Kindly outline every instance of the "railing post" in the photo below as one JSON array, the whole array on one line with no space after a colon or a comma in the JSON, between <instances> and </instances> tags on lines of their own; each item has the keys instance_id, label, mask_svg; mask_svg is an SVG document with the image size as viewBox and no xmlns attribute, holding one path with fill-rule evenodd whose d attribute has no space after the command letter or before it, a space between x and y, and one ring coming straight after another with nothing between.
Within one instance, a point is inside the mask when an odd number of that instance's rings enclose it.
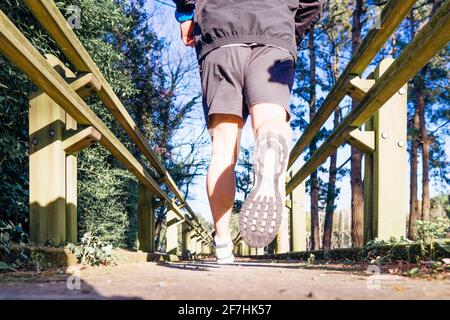
<instances>
[{"instance_id":1,"label":"railing post","mask_svg":"<svg viewBox=\"0 0 450 320\"><path fill-rule=\"evenodd\" d=\"M233 253L235 256L240 255L241 245L239 241L238 243L234 244L233 251Z\"/></svg>"},{"instance_id":2,"label":"railing post","mask_svg":"<svg viewBox=\"0 0 450 320\"><path fill-rule=\"evenodd\" d=\"M279 254L280 253L285 253L289 251L289 216L287 212L288 208L284 206L283 211L282 222L281 224L275 240L275 253Z\"/></svg>"},{"instance_id":3,"label":"railing post","mask_svg":"<svg viewBox=\"0 0 450 320\"><path fill-rule=\"evenodd\" d=\"M29 121L30 153L29 157L30 201L30 241L43 244L50 240L55 245L63 244L66 240L66 154L63 147L63 136L66 119L66 112L44 93L38 92L36 96L30 100Z\"/></svg>"},{"instance_id":4,"label":"railing post","mask_svg":"<svg viewBox=\"0 0 450 320\"><path fill-rule=\"evenodd\" d=\"M248 256L250 253L250 249L246 242L243 239L241 240L242 244L242 255L244 256Z\"/></svg>"},{"instance_id":5,"label":"railing post","mask_svg":"<svg viewBox=\"0 0 450 320\"><path fill-rule=\"evenodd\" d=\"M170 210L168 210L166 218L166 253L171 254L177 255L178 253L178 231L179 227L178 218L174 211Z\"/></svg>"},{"instance_id":6,"label":"railing post","mask_svg":"<svg viewBox=\"0 0 450 320\"><path fill-rule=\"evenodd\" d=\"M203 254L202 249L202 238L199 236L196 241L197 241L196 246L197 249L196 250L197 256L201 256Z\"/></svg>"},{"instance_id":7,"label":"railing post","mask_svg":"<svg viewBox=\"0 0 450 320\"><path fill-rule=\"evenodd\" d=\"M197 251L197 238L199 237L196 233L192 232L191 231L190 243L191 253L194 259L195 257L196 259Z\"/></svg>"},{"instance_id":8,"label":"railing post","mask_svg":"<svg viewBox=\"0 0 450 320\"><path fill-rule=\"evenodd\" d=\"M206 244L205 240L201 240L200 245L201 243L201 255L205 255L206 253Z\"/></svg>"},{"instance_id":9,"label":"railing post","mask_svg":"<svg viewBox=\"0 0 450 320\"><path fill-rule=\"evenodd\" d=\"M143 183L139 182L138 185L138 242L137 246L138 250L146 252L155 252L155 219L153 205L153 196L151 192Z\"/></svg>"},{"instance_id":10,"label":"railing post","mask_svg":"<svg viewBox=\"0 0 450 320\"><path fill-rule=\"evenodd\" d=\"M237 253L241 256L244 256L245 255L244 250L245 244L243 239L240 239L239 242L239 253Z\"/></svg>"},{"instance_id":11,"label":"railing post","mask_svg":"<svg viewBox=\"0 0 450 320\"><path fill-rule=\"evenodd\" d=\"M43 244L50 240L55 245L64 244L67 240L76 244L77 238L76 220L77 196L76 192L77 176L76 156L72 154L66 155L64 144L66 130L76 129L77 124L60 106L40 90L30 99L29 124L30 153L29 157L30 201L30 239L34 242ZM75 74L68 69L54 56L47 56L48 61L60 74L66 80L75 78Z\"/></svg>"},{"instance_id":12,"label":"railing post","mask_svg":"<svg viewBox=\"0 0 450 320\"><path fill-rule=\"evenodd\" d=\"M407 83L388 101L386 102L366 125L366 130L373 130L375 134L375 149L373 154L365 154L365 161L364 193L365 203L365 232L364 237L365 241L376 238L382 240L388 240L392 237L397 238L406 237L406 220L408 209L408 198L407 181L408 177L407 166ZM374 72L375 81L379 80L382 75L394 61L393 58L383 60Z\"/></svg>"},{"instance_id":13,"label":"railing post","mask_svg":"<svg viewBox=\"0 0 450 320\"><path fill-rule=\"evenodd\" d=\"M185 222L183 223L182 224L182 255L183 259L189 259L192 253L190 243L191 245L191 236L192 232L190 226Z\"/></svg>"},{"instance_id":14,"label":"railing post","mask_svg":"<svg viewBox=\"0 0 450 320\"><path fill-rule=\"evenodd\" d=\"M49 240L54 245L60 245L66 242L77 243L77 153L82 149L99 140L101 135L92 127L78 129L77 122L71 117L55 102L39 90L38 92L30 97L29 128L30 153L29 157L30 193L29 197L30 205L30 238L33 242L44 244ZM46 55L47 61L61 76L65 81L70 82L72 87L81 97L86 97L100 88L94 77L89 77L89 81L78 81L75 76L59 59L52 55ZM86 91L87 87L92 88Z\"/></svg>"},{"instance_id":15,"label":"railing post","mask_svg":"<svg viewBox=\"0 0 450 320\"><path fill-rule=\"evenodd\" d=\"M77 172L77 155L68 153L66 157L66 241L72 243L77 243L77 205L78 207L77 198L77 181L78 177ZM77 130L77 123L70 115L66 113L66 130Z\"/></svg>"},{"instance_id":16,"label":"railing post","mask_svg":"<svg viewBox=\"0 0 450 320\"><path fill-rule=\"evenodd\" d=\"M291 251L294 252L305 251L307 247L306 246L306 215L305 206L306 200L305 187L305 183L303 182L296 188L295 188L289 196L290 198L290 237ZM292 179L292 170L290 175Z\"/></svg>"}]
</instances>

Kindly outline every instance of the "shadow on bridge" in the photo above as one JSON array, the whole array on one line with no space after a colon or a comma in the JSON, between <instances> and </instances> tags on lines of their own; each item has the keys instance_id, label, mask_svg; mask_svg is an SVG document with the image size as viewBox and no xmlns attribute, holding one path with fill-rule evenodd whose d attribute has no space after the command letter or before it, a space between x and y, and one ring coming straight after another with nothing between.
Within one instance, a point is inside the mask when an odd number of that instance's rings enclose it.
<instances>
[{"instance_id":1,"label":"shadow on bridge","mask_svg":"<svg viewBox=\"0 0 450 320\"><path fill-rule=\"evenodd\" d=\"M0 300L89 300L141 300L144 298L134 295L127 296L121 295L105 295L98 291L92 284L73 273L60 274L56 276L46 277L44 282L40 280L33 275L31 279L24 280L24 273L18 273L17 275L8 277L8 283L1 286L0 295Z\"/></svg>"},{"instance_id":2,"label":"shadow on bridge","mask_svg":"<svg viewBox=\"0 0 450 320\"><path fill-rule=\"evenodd\" d=\"M348 272L363 272L366 268L361 264L356 264L350 265L342 264L330 266L326 265L311 265L304 262L279 262L275 263L271 262L252 262L248 261L244 262L236 262L233 264L219 265L213 262L194 261L190 262L173 263L167 262L158 262L157 264L160 266L172 269L176 269L186 271L210 271L210 269L224 268L231 269L230 272L234 269L239 269L243 267L258 268L288 269L325 271Z\"/></svg>"}]
</instances>

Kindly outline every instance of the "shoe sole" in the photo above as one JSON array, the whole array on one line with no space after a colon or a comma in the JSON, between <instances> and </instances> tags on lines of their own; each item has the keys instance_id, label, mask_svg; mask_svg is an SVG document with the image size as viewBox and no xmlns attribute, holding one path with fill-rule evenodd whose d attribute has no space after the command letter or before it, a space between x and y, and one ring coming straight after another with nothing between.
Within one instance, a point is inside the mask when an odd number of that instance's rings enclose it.
<instances>
[{"instance_id":1,"label":"shoe sole","mask_svg":"<svg viewBox=\"0 0 450 320\"><path fill-rule=\"evenodd\" d=\"M240 216L240 232L244 240L250 247L257 248L265 247L273 241L281 225L283 214L284 204L283 197L279 187L280 179L281 175L285 175L289 153L286 141L280 134L269 131L263 133L258 137L255 152L254 170L255 174L255 186L246 199L243 204ZM264 172L266 152L270 150L274 151L275 157L273 164L274 168L273 172L268 174Z\"/></svg>"},{"instance_id":2,"label":"shoe sole","mask_svg":"<svg viewBox=\"0 0 450 320\"><path fill-rule=\"evenodd\" d=\"M231 258L221 259L220 260L218 259L217 258L216 263L221 265L226 264L230 264L234 263L235 259L234 256L229 257Z\"/></svg>"}]
</instances>

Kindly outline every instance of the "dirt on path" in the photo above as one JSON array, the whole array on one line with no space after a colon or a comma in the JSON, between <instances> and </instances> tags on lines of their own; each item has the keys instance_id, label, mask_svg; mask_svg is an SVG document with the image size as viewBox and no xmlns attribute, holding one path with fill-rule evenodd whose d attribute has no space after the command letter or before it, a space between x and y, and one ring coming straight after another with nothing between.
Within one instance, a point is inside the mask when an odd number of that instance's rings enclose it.
<instances>
[{"instance_id":1,"label":"dirt on path","mask_svg":"<svg viewBox=\"0 0 450 320\"><path fill-rule=\"evenodd\" d=\"M164 263L141 262L121 264L115 266L80 269L76 267L69 270L55 270L38 274L27 272L0 274L0 299L149 299L153 300L182 299L261 299L265 300L290 299L450 299L450 279L438 280L417 279L386 274L369 273L364 268L341 264L309 265L302 263L239 260L233 265L220 266L210 260L192 262Z\"/></svg>"}]
</instances>

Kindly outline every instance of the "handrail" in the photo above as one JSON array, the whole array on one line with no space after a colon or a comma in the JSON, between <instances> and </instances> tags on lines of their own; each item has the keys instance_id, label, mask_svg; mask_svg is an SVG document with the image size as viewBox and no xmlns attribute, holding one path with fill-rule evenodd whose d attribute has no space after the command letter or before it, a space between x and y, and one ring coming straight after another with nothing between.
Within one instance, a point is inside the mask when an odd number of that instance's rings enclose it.
<instances>
[{"instance_id":1,"label":"handrail","mask_svg":"<svg viewBox=\"0 0 450 320\"><path fill-rule=\"evenodd\" d=\"M37 50L33 46L30 42L17 28L0 9L0 41L2 45L0 49L4 55L20 69L39 87L71 116L80 124L88 125L92 125L101 135L99 142L108 150L134 174L143 184L166 202L169 208L175 212L183 220L184 215L174 200L169 197L159 186L145 169L108 128L86 104L83 100L61 76L57 73ZM206 233L202 225L200 234L203 234L205 239L211 242L211 236ZM194 229L198 229L191 222L187 222Z\"/></svg>"},{"instance_id":2,"label":"handrail","mask_svg":"<svg viewBox=\"0 0 450 320\"><path fill-rule=\"evenodd\" d=\"M318 133L327 120L345 96L352 76L357 76L361 75L391 35L403 20L414 4L416 0L402 0L404 1L391 0L386 5L381 14L381 28L370 30L346 67L312 120L292 149L290 156L288 167L290 168Z\"/></svg>"},{"instance_id":3,"label":"handrail","mask_svg":"<svg viewBox=\"0 0 450 320\"><path fill-rule=\"evenodd\" d=\"M447 0L436 12L431 19L416 36L412 42L406 47L400 55L367 93L360 102L357 107L350 112L340 124L328 137L324 143L318 148L310 158L292 178L286 186L286 193L290 193L323 162L341 145L345 142L350 132L358 128L367 121L385 103L438 52L447 44L450 39L450 16L448 13L450 9L450 1Z\"/></svg>"},{"instance_id":4,"label":"handrail","mask_svg":"<svg viewBox=\"0 0 450 320\"><path fill-rule=\"evenodd\" d=\"M24 0L27 6L46 31L50 34L64 54L78 71L91 73L97 78L101 85L101 89L97 93L99 97L140 150L150 162L157 172L162 175L164 181L179 201L184 205L186 209L203 231L207 233L203 226L199 221L196 215L183 196L170 174L164 167L155 154L150 148L141 132L121 102L108 83L88 52L70 27L62 14L53 1L43 0Z\"/></svg>"}]
</instances>

